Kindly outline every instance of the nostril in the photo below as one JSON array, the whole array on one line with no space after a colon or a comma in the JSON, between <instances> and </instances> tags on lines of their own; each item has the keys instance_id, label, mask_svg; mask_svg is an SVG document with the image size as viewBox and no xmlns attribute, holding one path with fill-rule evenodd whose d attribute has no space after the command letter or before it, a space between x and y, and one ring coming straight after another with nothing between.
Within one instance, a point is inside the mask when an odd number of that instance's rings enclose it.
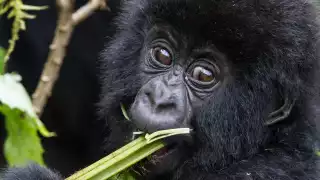
<instances>
[{"instance_id":1,"label":"nostril","mask_svg":"<svg viewBox=\"0 0 320 180\"><path fill-rule=\"evenodd\" d=\"M175 109L176 109L176 103L172 102L164 102L166 103L161 103L157 104L155 108L157 112L166 112L171 111Z\"/></svg>"},{"instance_id":2,"label":"nostril","mask_svg":"<svg viewBox=\"0 0 320 180\"><path fill-rule=\"evenodd\" d=\"M146 91L145 94L145 95L147 98L147 99L151 105L154 105L155 103L152 93L150 91Z\"/></svg>"}]
</instances>

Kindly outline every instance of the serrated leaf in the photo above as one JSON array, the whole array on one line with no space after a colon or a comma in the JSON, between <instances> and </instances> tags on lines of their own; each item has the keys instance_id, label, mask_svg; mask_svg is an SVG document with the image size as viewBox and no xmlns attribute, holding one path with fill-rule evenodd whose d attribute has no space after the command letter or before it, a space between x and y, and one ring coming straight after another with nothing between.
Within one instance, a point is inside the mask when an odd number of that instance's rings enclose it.
<instances>
[{"instance_id":1,"label":"serrated leaf","mask_svg":"<svg viewBox=\"0 0 320 180\"><path fill-rule=\"evenodd\" d=\"M32 122L31 117L17 109L12 109L8 106L4 105L0 105L0 112L4 113L5 119L5 125L7 132L7 137L4 144L4 154L6 159L9 166L21 166L25 165L31 161L32 161L41 165L44 165L44 161L42 156L44 151L41 144L41 140L38 135L36 125Z\"/></svg>"},{"instance_id":2,"label":"serrated leaf","mask_svg":"<svg viewBox=\"0 0 320 180\"><path fill-rule=\"evenodd\" d=\"M10 7L8 3L6 6L2 7L2 9L0 9L0 15L1 15L7 12L9 9Z\"/></svg>"},{"instance_id":3,"label":"serrated leaf","mask_svg":"<svg viewBox=\"0 0 320 180\"><path fill-rule=\"evenodd\" d=\"M26 10L43 10L48 8L48 6L35 6L23 4L21 9Z\"/></svg>"},{"instance_id":4,"label":"serrated leaf","mask_svg":"<svg viewBox=\"0 0 320 180\"><path fill-rule=\"evenodd\" d=\"M4 65L5 67L4 61L5 53L5 49L0 46L0 75L4 73Z\"/></svg>"},{"instance_id":5,"label":"serrated leaf","mask_svg":"<svg viewBox=\"0 0 320 180\"><path fill-rule=\"evenodd\" d=\"M9 13L7 17L8 19L12 19L11 18L16 16L16 12L13 8Z\"/></svg>"},{"instance_id":6,"label":"serrated leaf","mask_svg":"<svg viewBox=\"0 0 320 180\"><path fill-rule=\"evenodd\" d=\"M21 12L21 17L24 18L28 19L32 19L36 18L36 15L34 15L21 11L20 14Z\"/></svg>"},{"instance_id":7,"label":"serrated leaf","mask_svg":"<svg viewBox=\"0 0 320 180\"><path fill-rule=\"evenodd\" d=\"M55 136L55 134L48 131L44 126L37 116L33 109L31 100L28 94L25 89L20 82L21 80L21 76L17 74L5 74L1 76L0 77L0 102L7 105L8 106L12 109L18 109L26 113L30 117L32 121L37 127L41 134L46 137L50 137Z\"/></svg>"},{"instance_id":8,"label":"serrated leaf","mask_svg":"<svg viewBox=\"0 0 320 180\"><path fill-rule=\"evenodd\" d=\"M21 20L19 21L20 23L20 29L24 31L25 29L26 31L26 25L25 21Z\"/></svg>"}]
</instances>

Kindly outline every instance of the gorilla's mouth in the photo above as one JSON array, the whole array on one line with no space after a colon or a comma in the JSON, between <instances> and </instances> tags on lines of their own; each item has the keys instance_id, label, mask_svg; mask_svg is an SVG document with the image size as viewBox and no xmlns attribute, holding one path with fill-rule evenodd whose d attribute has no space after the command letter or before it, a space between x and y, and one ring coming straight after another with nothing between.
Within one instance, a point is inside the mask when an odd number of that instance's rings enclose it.
<instances>
[{"instance_id":1,"label":"gorilla's mouth","mask_svg":"<svg viewBox=\"0 0 320 180\"><path fill-rule=\"evenodd\" d=\"M155 176L158 174L164 174L169 172L175 169L180 161L184 158L185 158L186 148L187 150L186 145L190 145L190 141L186 143L186 137L185 139L183 135L179 136L180 135L169 137L161 140L164 144L165 142L165 146L150 155L139 162L132 166L133 171L140 177L151 176ZM139 137L139 135L134 135L132 139L135 139ZM188 140L191 137L187 137ZM136 133L133 132L133 134L136 134Z\"/></svg>"},{"instance_id":2,"label":"gorilla's mouth","mask_svg":"<svg viewBox=\"0 0 320 180\"><path fill-rule=\"evenodd\" d=\"M177 143L173 143L169 145L167 145L163 148L152 154L150 158L151 163L157 164L158 163L165 159L165 158L169 156L173 153L178 149L178 147Z\"/></svg>"},{"instance_id":3,"label":"gorilla's mouth","mask_svg":"<svg viewBox=\"0 0 320 180\"><path fill-rule=\"evenodd\" d=\"M151 163L156 165L156 164L160 162L167 157L177 150L179 146L179 143L173 141L171 142L164 141L165 145L166 143L165 147L164 147L150 155L148 159ZM134 135L137 133L135 132L133 132L134 136L133 140L139 137L139 136Z\"/></svg>"},{"instance_id":4,"label":"gorilla's mouth","mask_svg":"<svg viewBox=\"0 0 320 180\"><path fill-rule=\"evenodd\" d=\"M189 146L192 141L192 136L191 134L187 136L185 135L177 135L169 137L162 139L165 146L159 150L148 156L148 157L136 164L132 167L135 171L142 175L148 174L150 172L155 172L162 173L166 172L175 167L175 166L183 156L181 149L185 149L184 147L187 143ZM121 103L121 110L124 118L129 121L134 125L134 117L132 117L130 113L127 113L126 108ZM132 139L133 140L137 138L144 133L139 129L135 126L132 133L133 134ZM131 105L128 107L131 107L132 103L128 103Z\"/></svg>"},{"instance_id":5,"label":"gorilla's mouth","mask_svg":"<svg viewBox=\"0 0 320 180\"><path fill-rule=\"evenodd\" d=\"M177 163L180 161L177 157L182 154L179 152L179 144L177 143L173 143L167 145L161 149L157 151L148 157L136 164L132 167L134 171L134 172L138 173L139 176L153 176L156 174L161 174L169 172L175 168Z\"/></svg>"}]
</instances>

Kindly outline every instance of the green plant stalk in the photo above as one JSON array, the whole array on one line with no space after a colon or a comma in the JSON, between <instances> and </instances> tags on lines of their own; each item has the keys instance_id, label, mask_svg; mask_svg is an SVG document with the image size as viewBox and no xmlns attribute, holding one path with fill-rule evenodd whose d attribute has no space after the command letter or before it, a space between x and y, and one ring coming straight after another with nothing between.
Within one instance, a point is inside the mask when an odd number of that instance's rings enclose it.
<instances>
[{"instance_id":1,"label":"green plant stalk","mask_svg":"<svg viewBox=\"0 0 320 180\"><path fill-rule=\"evenodd\" d=\"M171 129L158 131L151 134L147 134L144 136L142 136L121 148L84 169L78 172L66 179L67 180L85 179L86 180L104 180L113 176L134 164L150 155L166 145L163 142L158 140L171 136L190 133L191 130L188 128L179 128L177 129Z\"/></svg>"},{"instance_id":2,"label":"green plant stalk","mask_svg":"<svg viewBox=\"0 0 320 180\"><path fill-rule=\"evenodd\" d=\"M147 134L146 133L145 138L149 144L150 143L151 143L160 139L164 139L164 138L176 135L185 134L189 134L191 130L192 129L186 128L178 128L176 129L171 129L158 131L151 134Z\"/></svg>"},{"instance_id":3,"label":"green plant stalk","mask_svg":"<svg viewBox=\"0 0 320 180\"><path fill-rule=\"evenodd\" d=\"M140 137L126 145L112 153L96 162L85 168L79 171L66 179L67 180L74 180L78 179L83 176L90 173L92 171L96 171L97 168L105 163L108 163L109 165L113 165L108 162L109 161L114 158L115 158L120 155L121 157L122 153L123 153L129 149L138 145L145 141L144 137Z\"/></svg>"},{"instance_id":4,"label":"green plant stalk","mask_svg":"<svg viewBox=\"0 0 320 180\"><path fill-rule=\"evenodd\" d=\"M118 162L108 168L103 168L99 173L95 173L96 175L90 177L84 176L83 180L84 179L93 180L97 180L108 179L133 165L143 159L162 148L165 146L162 142L158 141L150 144L148 144L141 149L130 156L129 156Z\"/></svg>"},{"instance_id":5,"label":"green plant stalk","mask_svg":"<svg viewBox=\"0 0 320 180\"><path fill-rule=\"evenodd\" d=\"M121 102L120 104L122 113L124 116L126 120L130 121L130 119L123 104Z\"/></svg>"},{"instance_id":6,"label":"green plant stalk","mask_svg":"<svg viewBox=\"0 0 320 180\"><path fill-rule=\"evenodd\" d=\"M134 153L135 153L142 148L148 144L144 141L139 143L138 143L134 146L129 149L131 150L128 150L128 149L124 151L120 154L116 156L115 156L111 154L111 158L112 157L109 161L104 161L105 163L100 164L100 165L91 171L88 172L82 176L80 177L83 179L89 179L93 177L97 174L105 170L108 170L108 168L121 161L129 157Z\"/></svg>"}]
</instances>

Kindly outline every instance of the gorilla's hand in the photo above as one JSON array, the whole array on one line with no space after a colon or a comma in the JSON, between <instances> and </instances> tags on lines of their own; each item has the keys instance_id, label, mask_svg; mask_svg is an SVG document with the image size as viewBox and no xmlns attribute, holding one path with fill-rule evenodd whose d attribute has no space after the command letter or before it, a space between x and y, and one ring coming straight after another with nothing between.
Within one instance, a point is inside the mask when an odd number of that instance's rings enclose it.
<instances>
[{"instance_id":1,"label":"gorilla's hand","mask_svg":"<svg viewBox=\"0 0 320 180\"><path fill-rule=\"evenodd\" d=\"M20 168L10 168L8 169L2 174L1 179L4 180L63 180L63 178L58 174L44 167L38 166L40 165L31 164L26 167Z\"/></svg>"}]
</instances>

